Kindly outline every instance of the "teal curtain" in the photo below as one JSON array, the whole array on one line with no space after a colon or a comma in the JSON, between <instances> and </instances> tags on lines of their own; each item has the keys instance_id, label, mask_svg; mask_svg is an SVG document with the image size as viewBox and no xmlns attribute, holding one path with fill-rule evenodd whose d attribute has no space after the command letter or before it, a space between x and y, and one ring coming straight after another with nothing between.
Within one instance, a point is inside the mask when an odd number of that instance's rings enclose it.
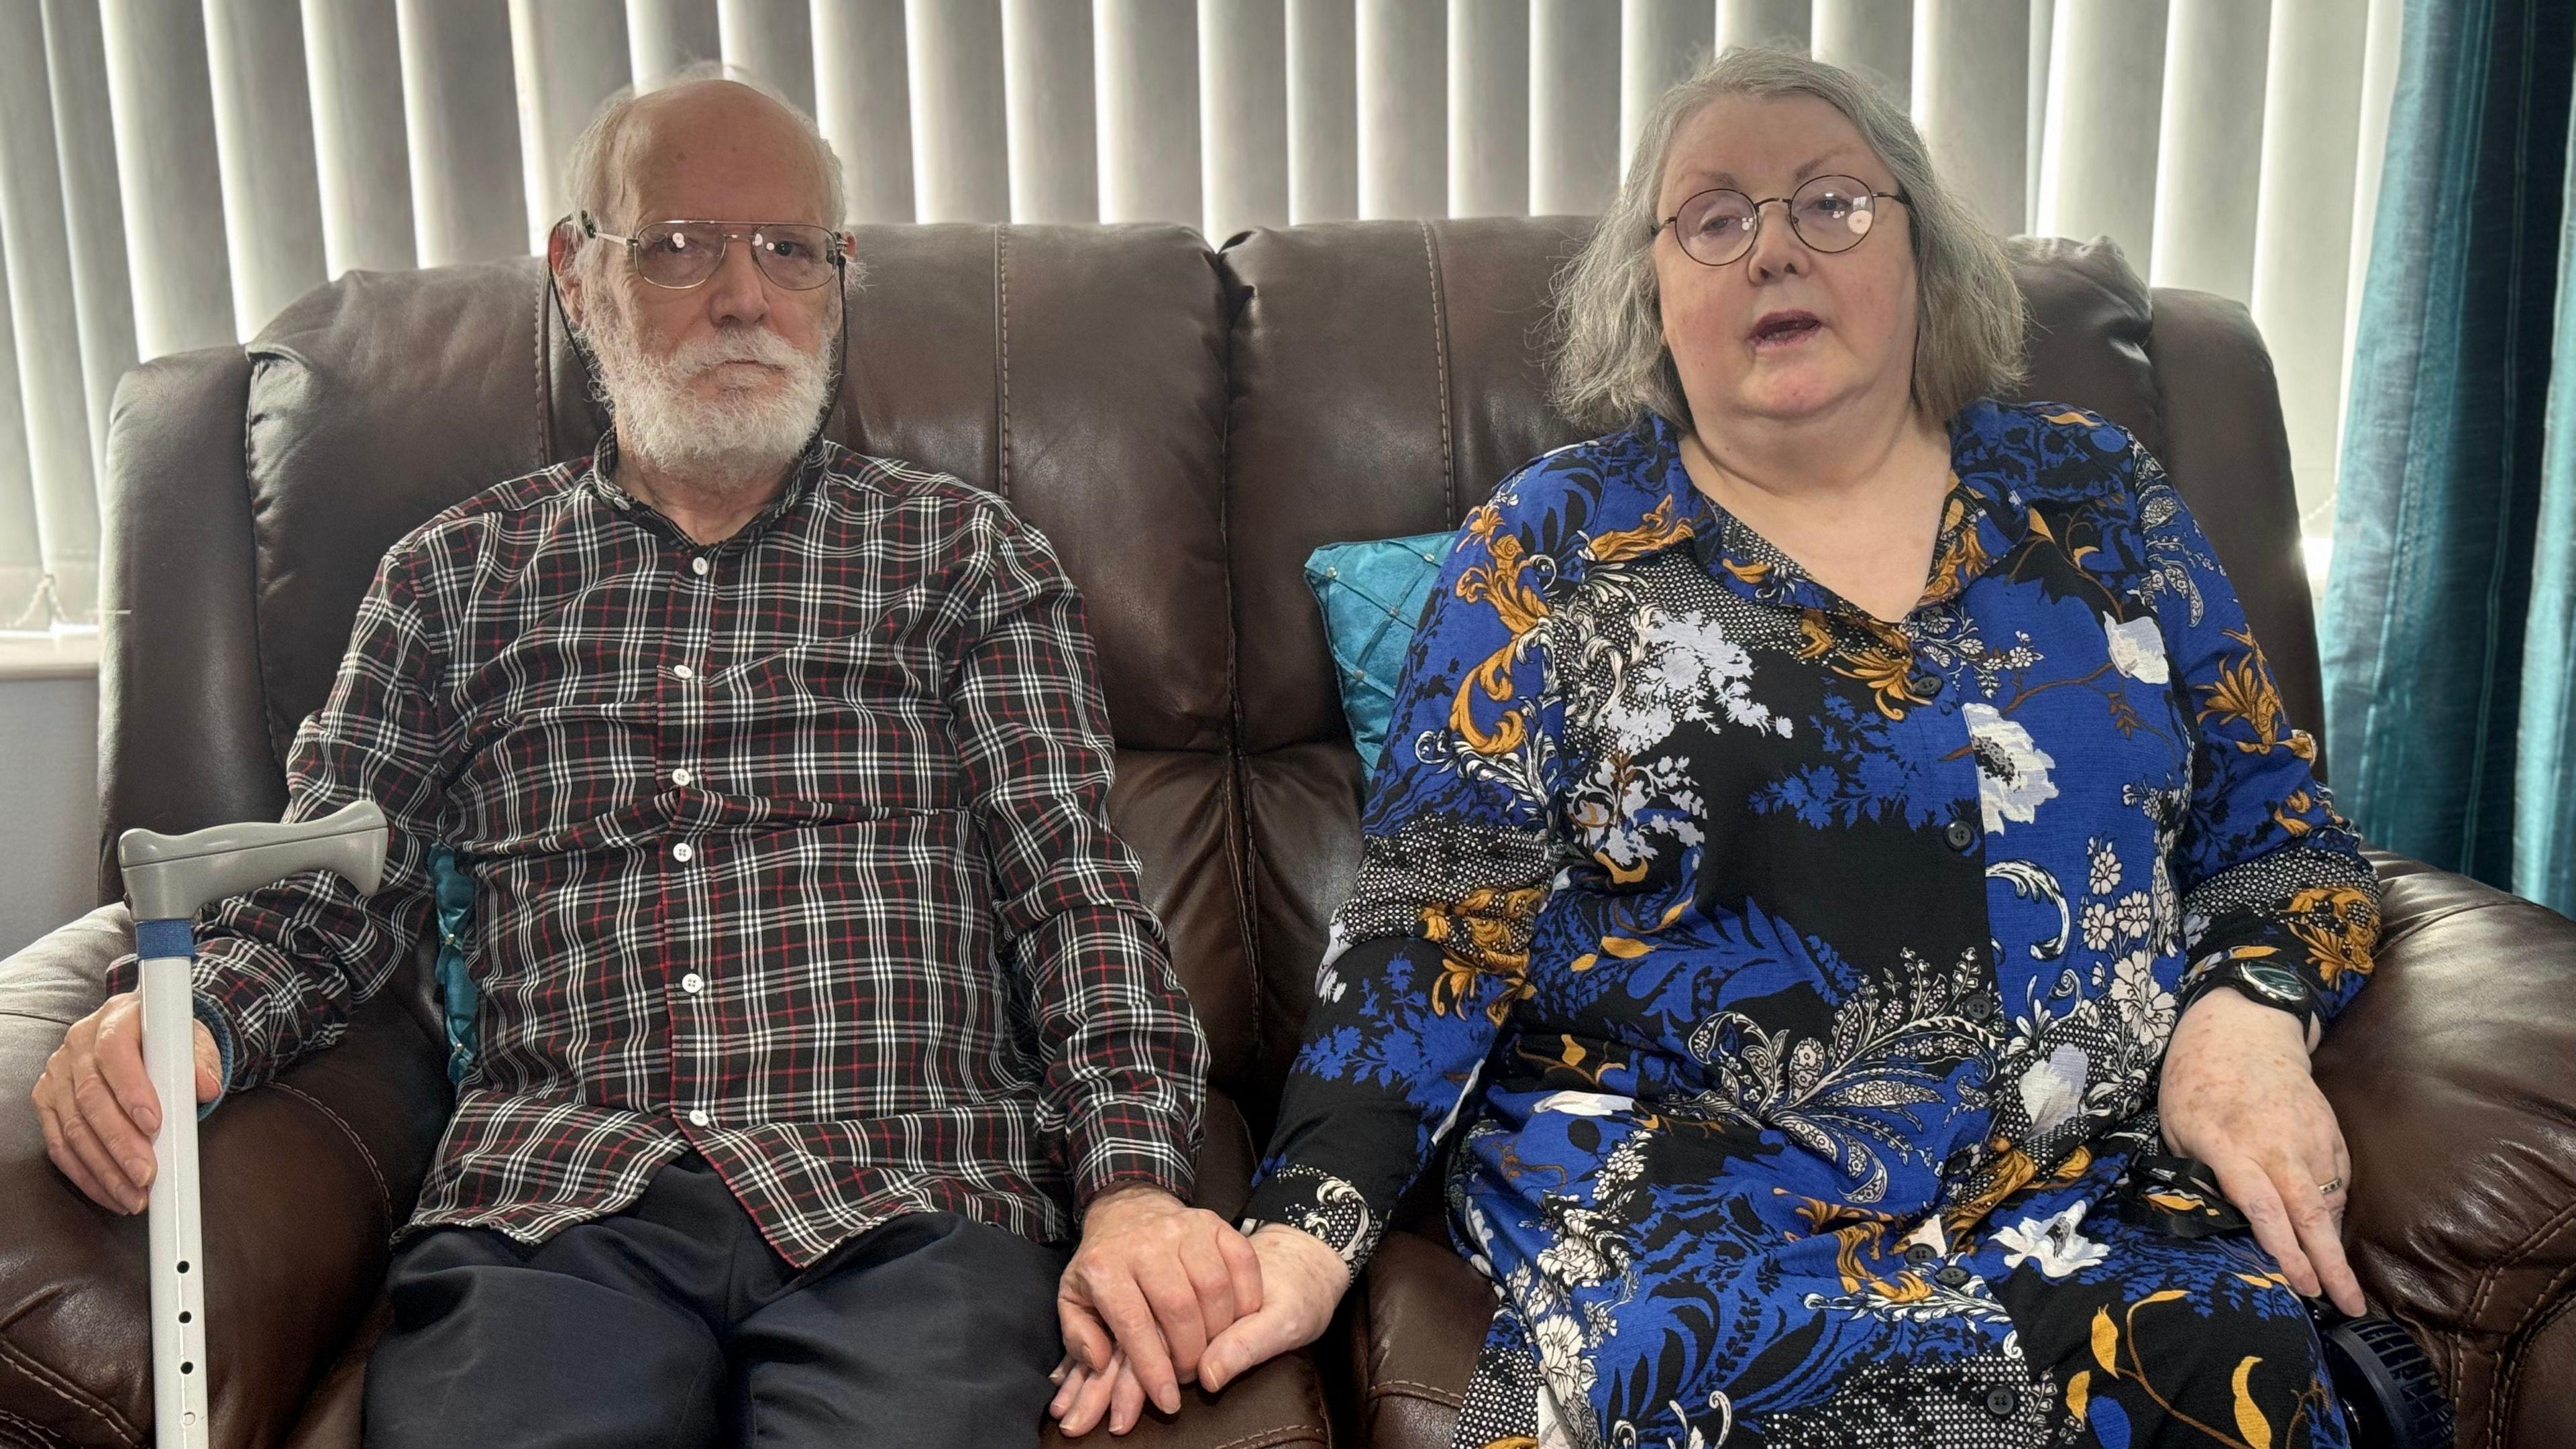
<instances>
[{"instance_id":1,"label":"teal curtain","mask_svg":"<svg viewBox=\"0 0 2576 1449\"><path fill-rule=\"evenodd\" d=\"M2576 91L2576 7L2563 0L2407 0L2396 97L2358 332L2323 637L2328 734L2338 801L2372 843L2460 871L2576 914L2576 686L2576 276L2570 95Z\"/></svg>"}]
</instances>

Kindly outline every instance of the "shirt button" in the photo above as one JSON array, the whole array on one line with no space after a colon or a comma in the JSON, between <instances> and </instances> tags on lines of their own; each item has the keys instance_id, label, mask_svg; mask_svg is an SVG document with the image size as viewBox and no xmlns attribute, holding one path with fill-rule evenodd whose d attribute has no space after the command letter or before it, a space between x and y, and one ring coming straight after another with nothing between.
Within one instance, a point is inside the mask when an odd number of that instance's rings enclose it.
<instances>
[{"instance_id":1,"label":"shirt button","mask_svg":"<svg viewBox=\"0 0 2576 1449\"><path fill-rule=\"evenodd\" d=\"M1918 1242L1907 1247L1904 1253L1905 1260L1910 1264L1918 1267L1928 1263L1937 1257L1937 1252L1930 1244Z\"/></svg>"},{"instance_id":2,"label":"shirt button","mask_svg":"<svg viewBox=\"0 0 2576 1449\"><path fill-rule=\"evenodd\" d=\"M691 667L685 664L674 665L671 672L676 679L687 681L694 677L694 672Z\"/></svg>"},{"instance_id":3,"label":"shirt button","mask_svg":"<svg viewBox=\"0 0 2576 1449\"><path fill-rule=\"evenodd\" d=\"M672 775L673 784L680 787L686 787L692 784L695 777L692 771L686 767L678 767L673 770Z\"/></svg>"},{"instance_id":4,"label":"shirt button","mask_svg":"<svg viewBox=\"0 0 2576 1449\"><path fill-rule=\"evenodd\" d=\"M1964 853L1971 849L1975 842L1976 832L1967 822L1955 820L1945 828L1944 837L1947 843L1953 850Z\"/></svg>"},{"instance_id":5,"label":"shirt button","mask_svg":"<svg viewBox=\"0 0 2576 1449\"><path fill-rule=\"evenodd\" d=\"M1985 1397L1985 1406L1989 1413L2000 1419L2009 1419L2017 1413L2020 1406L2020 1395L2010 1387L1999 1386L1990 1390Z\"/></svg>"},{"instance_id":6,"label":"shirt button","mask_svg":"<svg viewBox=\"0 0 2576 1449\"><path fill-rule=\"evenodd\" d=\"M681 985L684 992L691 994L696 994L702 990L704 983L703 977L699 973L689 972L682 977Z\"/></svg>"},{"instance_id":7,"label":"shirt button","mask_svg":"<svg viewBox=\"0 0 2576 1449\"><path fill-rule=\"evenodd\" d=\"M693 847L685 841L674 845L671 851L672 857L679 862L686 863L693 859L695 852Z\"/></svg>"},{"instance_id":8,"label":"shirt button","mask_svg":"<svg viewBox=\"0 0 2576 1449\"><path fill-rule=\"evenodd\" d=\"M688 1114L688 1119L691 1125L702 1128L707 1127L711 1120L708 1113L703 1109L692 1109Z\"/></svg>"},{"instance_id":9,"label":"shirt button","mask_svg":"<svg viewBox=\"0 0 2576 1449\"><path fill-rule=\"evenodd\" d=\"M690 562L691 571L698 576L706 576L710 571L711 566L706 556L702 554L692 558Z\"/></svg>"},{"instance_id":10,"label":"shirt button","mask_svg":"<svg viewBox=\"0 0 2576 1449\"><path fill-rule=\"evenodd\" d=\"M1934 1276L1936 1282L1944 1286L1954 1288L1963 1286L1971 1280L1972 1273L1954 1264L1940 1269Z\"/></svg>"}]
</instances>

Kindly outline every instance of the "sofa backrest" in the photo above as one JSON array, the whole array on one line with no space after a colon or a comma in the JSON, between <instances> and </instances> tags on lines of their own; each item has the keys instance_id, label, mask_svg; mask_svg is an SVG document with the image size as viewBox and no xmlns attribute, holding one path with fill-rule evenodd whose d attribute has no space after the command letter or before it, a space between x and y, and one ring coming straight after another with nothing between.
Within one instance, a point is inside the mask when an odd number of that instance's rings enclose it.
<instances>
[{"instance_id":1,"label":"sofa backrest","mask_svg":"<svg viewBox=\"0 0 2576 1449\"><path fill-rule=\"evenodd\" d=\"M1543 398L1547 288L1584 223L1546 219L1335 224L1251 233L1215 256L1180 227L862 227L837 438L992 488L1049 535L1085 596L1120 754L1112 810L1142 858L1180 970L1213 1040L1217 1077L1261 1131L1299 1028L1327 918L1354 870L1360 782L1301 562L1317 543L1447 529L1529 456L1579 436ZM298 302L251 344L147 363L120 389L109 445L107 592L113 614L102 673L102 894L116 893L110 844L124 827L176 830L281 811L285 746L325 692L376 559L403 532L481 487L590 450L600 422L534 259L395 274L352 274ZM2279 409L2267 360L2242 308L2197 294L2146 290L2109 247L2016 241L2016 268L2034 312L2030 395L2094 407L2157 449L2216 542L2279 672L2293 719L2316 727L2316 658Z\"/></svg>"}]
</instances>

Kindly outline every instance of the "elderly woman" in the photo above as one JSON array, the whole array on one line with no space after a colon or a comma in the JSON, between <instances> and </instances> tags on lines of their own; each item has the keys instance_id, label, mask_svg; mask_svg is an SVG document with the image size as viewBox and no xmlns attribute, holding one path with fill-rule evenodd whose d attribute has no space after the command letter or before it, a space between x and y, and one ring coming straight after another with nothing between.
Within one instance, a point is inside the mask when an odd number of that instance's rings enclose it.
<instances>
[{"instance_id":1,"label":"elderly woman","mask_svg":"<svg viewBox=\"0 0 2576 1449\"><path fill-rule=\"evenodd\" d=\"M2368 975L2378 913L2374 876L2316 778L2213 551L2154 459L2116 425L2077 409L1991 400L2017 378L2023 312L1998 246L1942 187L1902 112L1830 65L1739 50L1675 89L1647 124L1625 187L1565 285L1561 403L1616 430L1531 462L1467 518L1410 654L1366 813L1358 884L1341 911L1251 1214L1263 1305L1208 1346L1198 1374L1212 1385L1320 1331L1408 1185L1449 1139L1452 1228L1499 1301L1456 1433L1459 1446L2342 1444L2302 1293L2362 1306L2335 1237L2349 1163L2306 1049Z\"/></svg>"}]
</instances>

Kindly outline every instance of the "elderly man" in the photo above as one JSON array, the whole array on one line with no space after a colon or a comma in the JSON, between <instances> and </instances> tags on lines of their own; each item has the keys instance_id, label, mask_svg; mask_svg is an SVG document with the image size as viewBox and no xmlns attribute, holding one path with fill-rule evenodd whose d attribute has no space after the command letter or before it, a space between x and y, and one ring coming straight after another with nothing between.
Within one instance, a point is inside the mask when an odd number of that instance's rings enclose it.
<instances>
[{"instance_id":1,"label":"elderly man","mask_svg":"<svg viewBox=\"0 0 2576 1449\"><path fill-rule=\"evenodd\" d=\"M1172 1406L1208 1334L1258 1302L1258 1263L1230 1225L1186 1205L1206 1055L1127 850L1105 820L1112 753L1078 598L1045 540L989 493L821 440L843 303L839 165L809 119L746 85L702 77L607 105L571 157L576 214L549 258L615 421L594 457L498 485L430 520L383 559L326 706L303 724L288 763L295 819L370 796L394 821L386 884L371 898L312 874L223 903L198 933L199 1098L255 1087L331 1041L432 927L432 849L450 845L477 876L479 1049L389 1275L393 1314L365 1394L370 1445L1031 1444L1066 1348ZM160 1110L140 1062L137 1001L124 991L71 1030L35 1091L52 1159L91 1198L125 1212L144 1206Z\"/></svg>"}]
</instances>

